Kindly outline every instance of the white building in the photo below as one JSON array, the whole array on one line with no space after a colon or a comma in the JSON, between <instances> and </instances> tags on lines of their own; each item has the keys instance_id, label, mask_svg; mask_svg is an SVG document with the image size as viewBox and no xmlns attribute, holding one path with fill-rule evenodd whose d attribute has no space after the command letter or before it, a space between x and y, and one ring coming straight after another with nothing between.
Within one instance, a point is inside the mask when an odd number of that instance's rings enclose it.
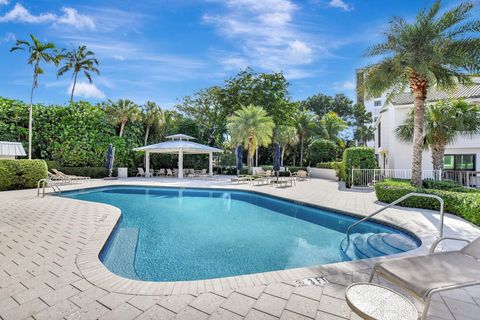
<instances>
[{"instance_id":1,"label":"white building","mask_svg":"<svg viewBox=\"0 0 480 320\"><path fill-rule=\"evenodd\" d=\"M383 105L375 116L375 138L374 145L380 167L386 169L411 169L413 147L411 143L405 143L396 139L395 134L395 129L404 122L410 109L413 109L413 95L409 92L396 95L392 98L390 102L383 102ZM444 170L471 171L480 171L480 134L473 137L460 137L453 143L447 146L444 159ZM431 103L443 99L464 99L467 101L480 104L480 79L476 79L476 84L470 86L458 85L456 89L452 91L442 91L432 88L427 95L427 103ZM426 150L423 154L422 167L425 170L433 170L430 150ZM365 105L373 103L370 101L365 101ZM373 107L374 115L378 107ZM384 101L384 97L376 99Z\"/></svg>"}]
</instances>

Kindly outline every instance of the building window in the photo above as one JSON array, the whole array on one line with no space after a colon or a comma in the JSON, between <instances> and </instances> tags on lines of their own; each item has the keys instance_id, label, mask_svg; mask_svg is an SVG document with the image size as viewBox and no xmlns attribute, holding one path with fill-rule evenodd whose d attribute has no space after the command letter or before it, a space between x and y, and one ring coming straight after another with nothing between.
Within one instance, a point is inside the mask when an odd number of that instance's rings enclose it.
<instances>
[{"instance_id":1,"label":"building window","mask_svg":"<svg viewBox=\"0 0 480 320\"><path fill-rule=\"evenodd\" d=\"M374 107L381 107L382 103L382 101L380 100L375 100L374 103Z\"/></svg>"},{"instance_id":2,"label":"building window","mask_svg":"<svg viewBox=\"0 0 480 320\"><path fill-rule=\"evenodd\" d=\"M444 156L444 170L470 171L476 171L476 154L458 154L454 155L450 154Z\"/></svg>"},{"instance_id":3,"label":"building window","mask_svg":"<svg viewBox=\"0 0 480 320\"><path fill-rule=\"evenodd\" d=\"M378 148L382 147L381 146L381 122L378 123L377 132Z\"/></svg>"}]
</instances>

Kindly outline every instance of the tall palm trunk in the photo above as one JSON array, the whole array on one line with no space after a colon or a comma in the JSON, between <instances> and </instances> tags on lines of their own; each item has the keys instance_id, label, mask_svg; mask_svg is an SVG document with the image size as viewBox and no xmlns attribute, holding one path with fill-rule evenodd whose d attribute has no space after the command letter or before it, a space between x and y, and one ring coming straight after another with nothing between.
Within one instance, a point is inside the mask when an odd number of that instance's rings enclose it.
<instances>
[{"instance_id":1,"label":"tall palm trunk","mask_svg":"<svg viewBox=\"0 0 480 320\"><path fill-rule=\"evenodd\" d=\"M444 144L436 144L431 146L431 155L432 159L433 169L439 171L443 169L444 159L445 149L446 149Z\"/></svg>"},{"instance_id":2,"label":"tall palm trunk","mask_svg":"<svg viewBox=\"0 0 480 320\"><path fill-rule=\"evenodd\" d=\"M425 112L425 104L428 86L428 80L423 76L418 75L414 73L410 78L410 87L414 95L414 123L413 144L412 167L412 173L411 182L413 186L420 187L422 184L422 164L423 142L423 136Z\"/></svg>"},{"instance_id":3,"label":"tall palm trunk","mask_svg":"<svg viewBox=\"0 0 480 320\"><path fill-rule=\"evenodd\" d=\"M78 73L76 71L74 74L74 80L71 92L70 103L74 102L73 101L73 97L76 85L77 77Z\"/></svg>"},{"instance_id":4,"label":"tall palm trunk","mask_svg":"<svg viewBox=\"0 0 480 320\"><path fill-rule=\"evenodd\" d=\"M284 165L284 158L285 148L283 147L281 147L281 159L280 164L281 162L281 167L285 166Z\"/></svg>"},{"instance_id":5,"label":"tall palm trunk","mask_svg":"<svg viewBox=\"0 0 480 320\"><path fill-rule=\"evenodd\" d=\"M119 137L122 137L123 135L124 130L126 123L126 121L122 121L121 124L120 128Z\"/></svg>"},{"instance_id":6,"label":"tall palm trunk","mask_svg":"<svg viewBox=\"0 0 480 320\"><path fill-rule=\"evenodd\" d=\"M28 159L31 160L32 158L32 148L33 128L33 96L37 81L37 76L36 71L38 67L38 61L35 66L35 68L32 85L30 99L29 112L28 133Z\"/></svg>"},{"instance_id":7,"label":"tall palm trunk","mask_svg":"<svg viewBox=\"0 0 480 320\"><path fill-rule=\"evenodd\" d=\"M300 157L300 167L303 166L303 161L304 145L304 137L302 134L301 141Z\"/></svg>"},{"instance_id":8,"label":"tall palm trunk","mask_svg":"<svg viewBox=\"0 0 480 320\"><path fill-rule=\"evenodd\" d=\"M149 135L149 132L151 127L152 126L148 125L146 127L144 138L144 146L148 145L147 144L148 139Z\"/></svg>"}]
</instances>

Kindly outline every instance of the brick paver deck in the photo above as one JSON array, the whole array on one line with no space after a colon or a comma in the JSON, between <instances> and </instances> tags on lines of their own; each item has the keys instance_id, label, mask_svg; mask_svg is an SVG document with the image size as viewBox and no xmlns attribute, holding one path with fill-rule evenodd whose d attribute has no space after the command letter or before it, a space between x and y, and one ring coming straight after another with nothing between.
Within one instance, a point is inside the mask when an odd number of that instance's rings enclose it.
<instances>
[{"instance_id":1,"label":"brick paver deck","mask_svg":"<svg viewBox=\"0 0 480 320\"><path fill-rule=\"evenodd\" d=\"M271 273L235 281L214 281L209 285L173 283L167 290L168 294L155 294L152 283L140 283L133 289L143 291L144 295L125 294L130 288L110 283L110 279L92 274L85 277L85 266L91 263L78 257L98 252L93 243L100 241L98 235L111 229L119 210L106 205L51 196L36 198L34 190L0 192L0 319L240 319L358 319L345 303L344 292L347 284L368 279L372 261L351 262L308 268L302 268L284 273ZM236 188L253 190L364 215L382 206L376 202L375 195L368 191L344 190L338 183L320 180L300 182L296 187L283 189L266 186L232 185L223 181L179 181L171 179L130 179L126 181L108 182L100 181L83 184L83 187L119 183L159 185L174 185ZM452 291L435 296L430 312L430 319L480 319L480 287L472 287L468 289ZM411 254L423 254L437 233L438 215L425 210L394 208L378 217L412 231L422 239L424 246ZM472 239L480 235L479 229L455 217L447 216L445 234L458 236ZM296 286L294 280L314 275L323 276L328 280L324 285L310 286ZM72 190L81 186L64 187Z\"/></svg>"}]
</instances>

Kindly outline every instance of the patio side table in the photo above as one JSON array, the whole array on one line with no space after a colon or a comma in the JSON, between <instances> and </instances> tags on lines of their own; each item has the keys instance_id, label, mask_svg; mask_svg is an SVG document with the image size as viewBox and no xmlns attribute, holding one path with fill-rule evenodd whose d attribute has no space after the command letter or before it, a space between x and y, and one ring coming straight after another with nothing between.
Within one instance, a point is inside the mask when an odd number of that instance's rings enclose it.
<instances>
[{"instance_id":1,"label":"patio side table","mask_svg":"<svg viewBox=\"0 0 480 320\"><path fill-rule=\"evenodd\" d=\"M347 303L352 310L355 313L364 319L371 320L417 320L419 315L417 310L411 301L399 293L389 288L373 283L355 283L348 287L345 294Z\"/></svg>"},{"instance_id":2,"label":"patio side table","mask_svg":"<svg viewBox=\"0 0 480 320\"><path fill-rule=\"evenodd\" d=\"M117 173L118 178L127 178L128 174L128 168L120 167L116 170L118 170L118 175Z\"/></svg>"}]
</instances>

